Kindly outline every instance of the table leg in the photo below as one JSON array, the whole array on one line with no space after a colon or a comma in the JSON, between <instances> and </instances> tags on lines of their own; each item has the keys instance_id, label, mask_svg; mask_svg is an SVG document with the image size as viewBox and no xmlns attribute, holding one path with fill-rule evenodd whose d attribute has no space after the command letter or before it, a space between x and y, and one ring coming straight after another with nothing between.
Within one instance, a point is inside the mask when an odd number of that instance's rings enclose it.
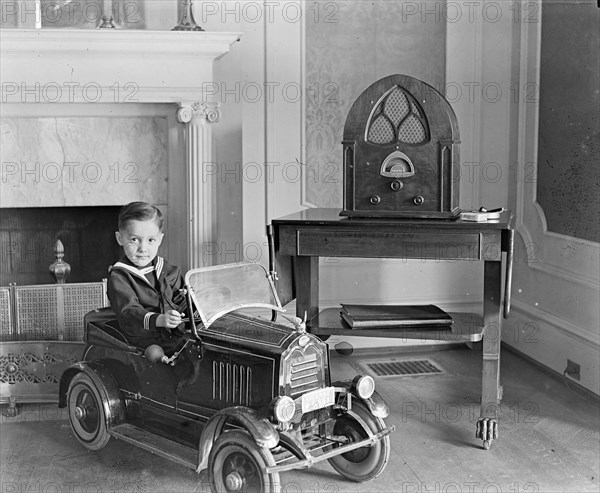
<instances>
[{"instance_id":1,"label":"table leg","mask_svg":"<svg viewBox=\"0 0 600 493\"><path fill-rule=\"evenodd\" d=\"M498 438L498 408L502 392L500 382L501 312L501 284L502 280L501 269L501 261L485 261L484 266L484 323L485 329L483 341L482 382L481 409L477 424L476 437L482 439L484 448L489 449L493 439Z\"/></svg>"},{"instance_id":2,"label":"table leg","mask_svg":"<svg viewBox=\"0 0 600 493\"><path fill-rule=\"evenodd\" d=\"M296 299L296 314L299 318L304 319L306 314L307 325L310 329L310 321L318 314L319 306L319 280L318 257L294 256Z\"/></svg>"}]
</instances>

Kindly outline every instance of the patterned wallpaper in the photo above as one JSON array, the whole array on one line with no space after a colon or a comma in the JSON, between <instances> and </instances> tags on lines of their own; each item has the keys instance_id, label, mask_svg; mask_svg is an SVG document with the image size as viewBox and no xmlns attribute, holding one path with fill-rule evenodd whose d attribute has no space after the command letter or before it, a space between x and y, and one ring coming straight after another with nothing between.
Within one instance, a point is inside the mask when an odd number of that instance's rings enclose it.
<instances>
[{"instance_id":1,"label":"patterned wallpaper","mask_svg":"<svg viewBox=\"0 0 600 493\"><path fill-rule=\"evenodd\" d=\"M437 23L435 15L405 10L405 1L336 1L318 0L308 10L306 20L306 155L305 191L308 203L320 207L342 207L342 148L341 143L346 116L355 100L370 84L386 76L399 73L418 78L441 90L445 83L446 30L442 15ZM427 1L427 12L442 11L445 0Z\"/></svg>"}]
</instances>

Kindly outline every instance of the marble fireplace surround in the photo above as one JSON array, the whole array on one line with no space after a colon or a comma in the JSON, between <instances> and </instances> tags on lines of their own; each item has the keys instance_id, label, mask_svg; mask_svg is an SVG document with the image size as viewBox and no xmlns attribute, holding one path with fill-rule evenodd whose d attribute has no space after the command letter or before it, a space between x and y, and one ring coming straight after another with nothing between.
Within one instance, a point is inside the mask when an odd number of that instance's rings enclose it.
<instances>
[{"instance_id":1,"label":"marble fireplace surround","mask_svg":"<svg viewBox=\"0 0 600 493\"><path fill-rule=\"evenodd\" d=\"M182 267L192 268L212 263L211 259L203 254L203 245L214 241L216 211L214 206L215 182L204 168L212 162L212 124L220 119L219 107L207 98L204 90L213 80L213 62L225 55L240 37L239 33L118 30L21 29L2 29L0 33L2 64L2 102L3 134L6 126L18 127L19 118L32 118L46 123L70 118L111 119L108 146L112 144L124 119L131 119L157 126L166 137L165 156L153 163L156 169L149 174L153 179L168 183L163 194L169 211L167 220L179 239L173 244ZM110 193L103 187L91 187L89 179L79 184L75 181L83 168L54 160L51 166L16 161L3 156L0 190L0 208L11 207L90 205L120 205L129 200L151 200L153 187L145 183L133 186L125 178L110 184ZM64 196L44 198L40 176L52 182L45 185L51 189L62 167L62 181L68 179L70 183L58 183ZM123 166L110 170L124 178L133 170ZM143 124L137 125L139 135L144 135ZM92 172L97 177L97 171L88 167L87 173ZM69 203L73 196L77 197L77 204ZM40 144L36 138L30 145Z\"/></svg>"}]
</instances>

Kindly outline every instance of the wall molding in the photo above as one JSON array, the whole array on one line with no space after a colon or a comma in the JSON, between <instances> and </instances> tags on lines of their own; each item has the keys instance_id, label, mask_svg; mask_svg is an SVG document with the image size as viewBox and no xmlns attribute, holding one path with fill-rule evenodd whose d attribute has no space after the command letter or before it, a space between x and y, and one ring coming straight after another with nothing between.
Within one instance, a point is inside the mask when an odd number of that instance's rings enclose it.
<instances>
[{"instance_id":1,"label":"wall molding","mask_svg":"<svg viewBox=\"0 0 600 493\"><path fill-rule=\"evenodd\" d=\"M519 338L510 341L510 333L505 332L505 342L544 365L562 374L568 358L580 364L582 370L581 385L598 394L600 384L598 377L599 325L597 306L600 284L599 276L600 244L548 231L544 210L536 200L539 127L539 99L531 102L519 97L517 140L516 210L517 214L516 231L524 242L528 254L526 260L515 263L515 280L524 294L513 299L514 313L504 324L505 328L512 325L518 329L529 323L534 323L539 336L533 345ZM542 17L536 22L521 22L517 65L519 72L519 87L540 87ZM542 7L542 0L534 0L539 13Z\"/></svg>"},{"instance_id":2,"label":"wall molding","mask_svg":"<svg viewBox=\"0 0 600 493\"><path fill-rule=\"evenodd\" d=\"M471 19L465 18L453 23L448 22L446 26L446 87L457 84L464 90L466 85L483 79L483 20L481 15L476 15ZM461 163L480 163L482 138L481 131L482 106L480 97L476 97L470 102L468 98L462 97L451 104L458 118L461 142L460 174L464 176L465 170ZM463 179L463 185L460 189L460 204L462 209L477 209L480 205L480 173L475 173L472 182ZM463 12L467 10L469 2L460 1L466 5L462 6Z\"/></svg>"},{"instance_id":3,"label":"wall molding","mask_svg":"<svg viewBox=\"0 0 600 493\"><path fill-rule=\"evenodd\" d=\"M528 305L517 300L511 301L511 308L523 315L545 322L560 332L580 343L586 344L600 351L600 340L597 334L590 332L589 329L580 326L539 308Z\"/></svg>"},{"instance_id":4,"label":"wall molding","mask_svg":"<svg viewBox=\"0 0 600 493\"><path fill-rule=\"evenodd\" d=\"M300 39L301 55L300 65L302 96L301 112L300 147L300 158L299 162L302 167L301 188L301 195L300 206L307 208L316 208L319 207L308 200L308 188L307 184L308 174L308 164L306 161L307 154L306 147L306 109L307 95L306 88L307 88L306 77L306 12L303 12L300 21ZM301 9L305 10L306 7L303 3Z\"/></svg>"},{"instance_id":5,"label":"wall molding","mask_svg":"<svg viewBox=\"0 0 600 493\"><path fill-rule=\"evenodd\" d=\"M574 282L593 289L600 289L600 280L597 276L589 275L590 260L600 258L600 244L582 239L548 231L544 210L537 201L537 171L539 124L539 100L529 101L519 98L519 122L517 152L518 163L524 172L517 175L517 217L516 230L522 237L526 244L534 246L539 255L532 259L527 258L529 267L567 281ZM541 18L538 23L521 23L520 70L519 87L527 87L529 83L540 88L541 34ZM533 165L533 176L526 176L525 170ZM535 0L541 10L541 0Z\"/></svg>"}]
</instances>

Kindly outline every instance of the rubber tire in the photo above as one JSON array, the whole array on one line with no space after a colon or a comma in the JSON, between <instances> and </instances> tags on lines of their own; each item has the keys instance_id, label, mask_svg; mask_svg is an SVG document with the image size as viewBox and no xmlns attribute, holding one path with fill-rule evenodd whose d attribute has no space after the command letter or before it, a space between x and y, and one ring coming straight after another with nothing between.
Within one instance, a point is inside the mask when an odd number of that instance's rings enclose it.
<instances>
[{"instance_id":1,"label":"rubber tire","mask_svg":"<svg viewBox=\"0 0 600 493\"><path fill-rule=\"evenodd\" d=\"M346 478L356 482L364 482L376 478L384 469L389 459L391 449L389 434L370 447L362 447L328 459L329 463L338 473ZM334 426L333 435L347 436L352 443L368 437L368 435L359 422L350 415L346 414L338 418ZM373 416L364 403L354 399L352 405L352 410L362 418L368 426L371 433L375 434L385 429L385 424L381 418Z\"/></svg>"},{"instance_id":2,"label":"rubber tire","mask_svg":"<svg viewBox=\"0 0 600 493\"><path fill-rule=\"evenodd\" d=\"M233 430L221 434L214 443L209 455L208 464L208 472L210 485L213 492L226 492L231 491L263 493L279 493L281 489L279 473L269 473L265 471L266 467L276 465L270 450L258 446L250 435L242 430ZM225 478L232 470L240 473L243 483L240 489L226 489Z\"/></svg>"},{"instance_id":3,"label":"rubber tire","mask_svg":"<svg viewBox=\"0 0 600 493\"><path fill-rule=\"evenodd\" d=\"M86 374L82 372L77 374L71 381L69 385L67 397L67 406L69 419L72 431L79 442L85 447L90 450L99 450L105 447L110 439L107 429L107 422L100 392L90 377ZM83 404L86 410L86 417L80 421L75 415L75 408Z\"/></svg>"}]
</instances>

